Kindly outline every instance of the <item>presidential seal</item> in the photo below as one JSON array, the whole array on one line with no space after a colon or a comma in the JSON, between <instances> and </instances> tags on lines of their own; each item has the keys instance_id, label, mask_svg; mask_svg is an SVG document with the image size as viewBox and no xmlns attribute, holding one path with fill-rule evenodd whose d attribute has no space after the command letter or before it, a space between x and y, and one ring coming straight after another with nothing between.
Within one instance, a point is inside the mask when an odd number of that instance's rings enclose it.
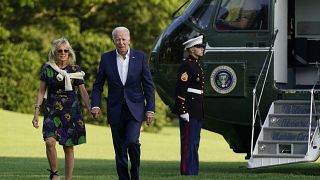
<instances>
[{"instance_id":1,"label":"presidential seal","mask_svg":"<svg viewBox=\"0 0 320 180\"><path fill-rule=\"evenodd\" d=\"M233 69L228 66L226 66L222 65L224 66L219 66L214 69L211 74L210 79L211 85L214 90L218 93L223 94L227 94L231 92L235 87L237 82L237 78L236 74Z\"/></svg>"}]
</instances>

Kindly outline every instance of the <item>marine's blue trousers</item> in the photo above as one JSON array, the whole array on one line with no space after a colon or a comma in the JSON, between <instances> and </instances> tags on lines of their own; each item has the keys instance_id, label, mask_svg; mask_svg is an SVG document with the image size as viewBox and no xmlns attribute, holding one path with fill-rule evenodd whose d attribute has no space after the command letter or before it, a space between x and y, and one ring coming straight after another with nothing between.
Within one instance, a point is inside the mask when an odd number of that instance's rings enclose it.
<instances>
[{"instance_id":1,"label":"marine's blue trousers","mask_svg":"<svg viewBox=\"0 0 320 180\"><path fill-rule=\"evenodd\" d=\"M202 122L197 119L192 118L191 117L189 122L187 122L180 118L179 120L180 130L181 153L181 160L180 167L181 175L194 175L192 176L198 175L199 165L199 159L198 152L200 140L200 135L202 124Z\"/></svg>"}]
</instances>

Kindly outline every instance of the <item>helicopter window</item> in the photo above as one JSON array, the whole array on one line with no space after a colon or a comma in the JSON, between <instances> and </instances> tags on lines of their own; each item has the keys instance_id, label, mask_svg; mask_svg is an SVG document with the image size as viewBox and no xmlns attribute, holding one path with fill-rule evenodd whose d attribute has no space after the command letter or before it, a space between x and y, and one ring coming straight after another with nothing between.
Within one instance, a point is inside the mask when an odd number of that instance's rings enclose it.
<instances>
[{"instance_id":1,"label":"helicopter window","mask_svg":"<svg viewBox=\"0 0 320 180\"><path fill-rule=\"evenodd\" d=\"M215 9L216 5L216 1L212 1L205 3L198 9L195 12L191 17L190 15L190 20L199 27L204 30L208 28L209 22L212 16L213 12Z\"/></svg>"},{"instance_id":2,"label":"helicopter window","mask_svg":"<svg viewBox=\"0 0 320 180\"><path fill-rule=\"evenodd\" d=\"M220 7L216 20L215 25L216 29L221 30L266 30L268 27L268 12L269 0L223 0Z\"/></svg>"},{"instance_id":3,"label":"helicopter window","mask_svg":"<svg viewBox=\"0 0 320 180\"><path fill-rule=\"evenodd\" d=\"M312 22L308 21L299 21L301 22L297 22L297 35L320 35L320 22L316 21Z\"/></svg>"}]
</instances>

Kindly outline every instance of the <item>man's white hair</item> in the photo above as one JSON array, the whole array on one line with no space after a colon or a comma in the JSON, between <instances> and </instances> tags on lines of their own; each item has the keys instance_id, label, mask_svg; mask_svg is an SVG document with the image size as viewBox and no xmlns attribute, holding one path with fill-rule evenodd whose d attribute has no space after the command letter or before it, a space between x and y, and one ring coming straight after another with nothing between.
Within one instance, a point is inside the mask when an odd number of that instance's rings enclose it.
<instances>
[{"instance_id":1,"label":"man's white hair","mask_svg":"<svg viewBox=\"0 0 320 180\"><path fill-rule=\"evenodd\" d=\"M128 35L129 39L130 37L130 32L128 28L124 27L116 27L112 32L112 38L114 42L115 40L115 36L117 32L122 31L126 31Z\"/></svg>"}]
</instances>

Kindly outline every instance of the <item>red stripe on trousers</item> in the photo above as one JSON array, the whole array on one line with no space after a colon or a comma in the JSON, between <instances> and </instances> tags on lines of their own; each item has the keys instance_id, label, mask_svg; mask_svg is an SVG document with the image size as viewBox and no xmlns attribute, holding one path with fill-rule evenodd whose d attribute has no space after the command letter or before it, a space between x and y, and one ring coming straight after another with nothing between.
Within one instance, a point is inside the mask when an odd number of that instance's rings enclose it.
<instances>
[{"instance_id":1,"label":"red stripe on trousers","mask_svg":"<svg viewBox=\"0 0 320 180\"><path fill-rule=\"evenodd\" d=\"M189 132L188 123L185 123L185 143L183 149L183 162L182 164L183 168L182 166L183 172L183 174L186 174L186 168L187 154L188 142L189 138L188 140Z\"/></svg>"}]
</instances>

